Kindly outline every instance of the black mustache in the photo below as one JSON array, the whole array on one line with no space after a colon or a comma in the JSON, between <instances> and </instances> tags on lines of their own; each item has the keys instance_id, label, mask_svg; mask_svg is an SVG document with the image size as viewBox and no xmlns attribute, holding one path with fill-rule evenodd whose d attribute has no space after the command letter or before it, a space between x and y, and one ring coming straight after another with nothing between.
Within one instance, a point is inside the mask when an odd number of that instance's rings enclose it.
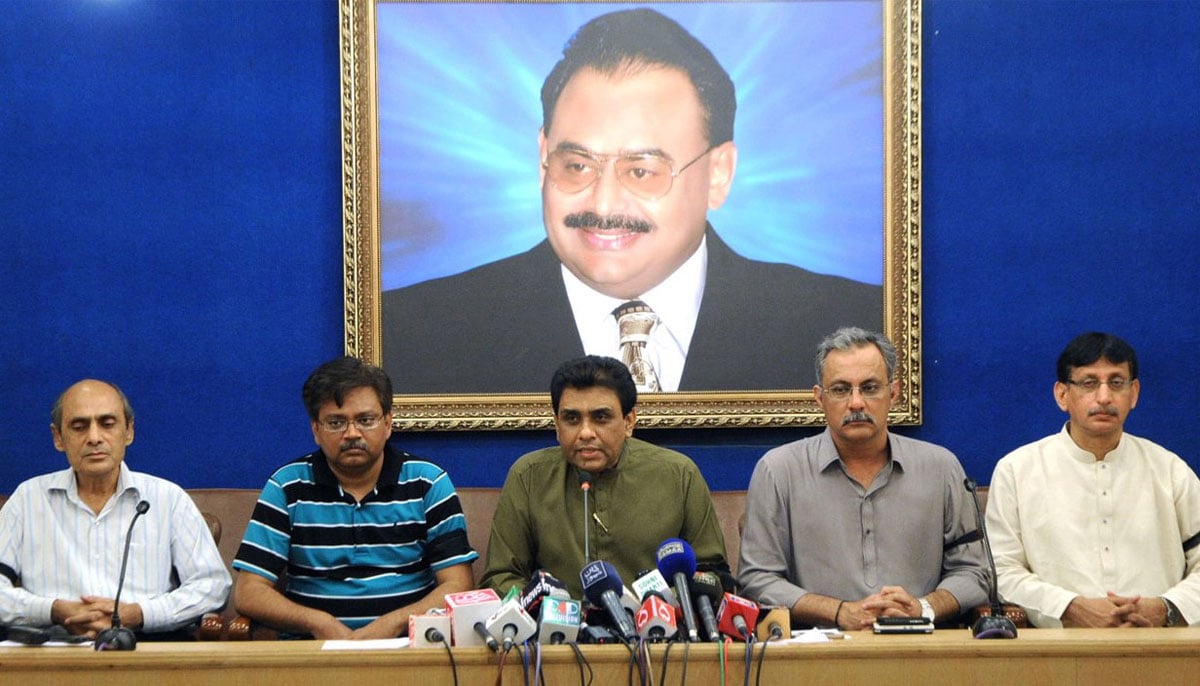
<instances>
[{"instance_id":1,"label":"black mustache","mask_svg":"<svg viewBox=\"0 0 1200 686\"><path fill-rule=\"evenodd\" d=\"M564 220L564 224L569 228L610 230L615 229L622 229L638 233L649 233L654 226L648 221L624 215L612 215L603 217L590 211L569 214Z\"/></svg>"},{"instance_id":2,"label":"black mustache","mask_svg":"<svg viewBox=\"0 0 1200 686\"><path fill-rule=\"evenodd\" d=\"M368 445L364 439L354 439L343 442L339 447L339 452L345 452L349 450L356 449L364 451L368 450Z\"/></svg>"}]
</instances>

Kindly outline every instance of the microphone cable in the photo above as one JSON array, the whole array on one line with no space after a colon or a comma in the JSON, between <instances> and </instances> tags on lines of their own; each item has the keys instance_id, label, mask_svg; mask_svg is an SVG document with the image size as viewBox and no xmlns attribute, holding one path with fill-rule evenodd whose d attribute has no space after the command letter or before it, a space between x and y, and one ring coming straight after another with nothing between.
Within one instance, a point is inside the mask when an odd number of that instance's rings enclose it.
<instances>
[{"instance_id":1,"label":"microphone cable","mask_svg":"<svg viewBox=\"0 0 1200 686\"><path fill-rule=\"evenodd\" d=\"M749 684L752 670L753 658L753 648L755 644L754 636L751 632L747 637L745 645L744 668L743 684Z\"/></svg>"},{"instance_id":2,"label":"microphone cable","mask_svg":"<svg viewBox=\"0 0 1200 686\"><path fill-rule=\"evenodd\" d=\"M761 685L761 675L764 663L765 654L770 640L759 641L760 649L758 660L755 684L757 686Z\"/></svg>"},{"instance_id":3,"label":"microphone cable","mask_svg":"<svg viewBox=\"0 0 1200 686\"><path fill-rule=\"evenodd\" d=\"M659 683L665 686L668 666L668 660L671 649L678 639L678 634L670 640L666 642L662 659L662 666L661 666Z\"/></svg>"},{"instance_id":4,"label":"microphone cable","mask_svg":"<svg viewBox=\"0 0 1200 686\"><path fill-rule=\"evenodd\" d=\"M528 639L521 645L517 645L516 649L522 660L522 668L524 686L530 686L530 671L532 666L529 654L530 649Z\"/></svg>"},{"instance_id":5,"label":"microphone cable","mask_svg":"<svg viewBox=\"0 0 1200 686\"><path fill-rule=\"evenodd\" d=\"M458 678L457 667L455 659L449 643L445 636L441 632L434 628L429 628L426 633L427 638L433 642L441 642L447 654L451 668L454 686L458 686Z\"/></svg>"},{"instance_id":6,"label":"microphone cable","mask_svg":"<svg viewBox=\"0 0 1200 686\"><path fill-rule=\"evenodd\" d=\"M577 642L573 641L568 644L575 653L577 666L579 671L580 683L581 686L591 686L594 677L594 673L588 661L580 649ZM584 670L585 666L587 670L587 678L585 683L584 676Z\"/></svg>"},{"instance_id":7,"label":"microphone cable","mask_svg":"<svg viewBox=\"0 0 1200 686\"><path fill-rule=\"evenodd\" d=\"M542 668L542 645L539 641L531 649L535 652L534 665L534 686L539 686L544 679L544 676Z\"/></svg>"},{"instance_id":8,"label":"microphone cable","mask_svg":"<svg viewBox=\"0 0 1200 686\"><path fill-rule=\"evenodd\" d=\"M728 649L732 643L732 639L725 636L723 640L718 639L719 684L722 686L726 683L726 677L728 666Z\"/></svg>"}]
</instances>

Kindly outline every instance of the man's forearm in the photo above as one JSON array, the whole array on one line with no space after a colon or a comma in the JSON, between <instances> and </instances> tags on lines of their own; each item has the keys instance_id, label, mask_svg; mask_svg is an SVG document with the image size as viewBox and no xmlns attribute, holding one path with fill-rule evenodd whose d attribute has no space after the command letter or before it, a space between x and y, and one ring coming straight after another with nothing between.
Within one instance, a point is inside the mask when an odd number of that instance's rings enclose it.
<instances>
[{"instance_id":1,"label":"man's forearm","mask_svg":"<svg viewBox=\"0 0 1200 686\"><path fill-rule=\"evenodd\" d=\"M290 600L271 586L258 584L250 585L239 584L235 598L235 608L237 612L278 630L293 633L318 635L340 626L345 632L349 631L337 618L323 611L307 607Z\"/></svg>"},{"instance_id":2,"label":"man's forearm","mask_svg":"<svg viewBox=\"0 0 1200 686\"><path fill-rule=\"evenodd\" d=\"M354 632L371 637L395 637L407 632L409 616L423 614L432 609L445 607L445 595L469 590L472 584L468 581L464 583L462 579L452 579L439 584L420 600L416 602L389 612Z\"/></svg>"}]
</instances>

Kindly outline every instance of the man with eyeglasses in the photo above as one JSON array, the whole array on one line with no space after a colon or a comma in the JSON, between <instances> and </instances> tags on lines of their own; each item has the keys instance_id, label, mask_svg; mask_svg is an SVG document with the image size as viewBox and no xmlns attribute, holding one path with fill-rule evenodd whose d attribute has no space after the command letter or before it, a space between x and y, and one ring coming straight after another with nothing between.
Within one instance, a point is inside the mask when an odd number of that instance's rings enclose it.
<instances>
[{"instance_id":1,"label":"man with eyeglasses","mask_svg":"<svg viewBox=\"0 0 1200 686\"><path fill-rule=\"evenodd\" d=\"M755 467L747 493L744 531L740 549L739 582L747 596L769 605L789 607L795 623L854 630L870 627L877 617L924 616L942 623L986 601L986 574L981 546L968 546L976 529L973 506L964 485L964 472L955 455L941 447L888 432L887 414L899 391L895 375L897 360L895 348L884 335L848 326L825 338L817 349L815 394L828 425L824 433L770 450Z\"/></svg>"},{"instance_id":2,"label":"man with eyeglasses","mask_svg":"<svg viewBox=\"0 0 1200 686\"><path fill-rule=\"evenodd\" d=\"M987 527L998 571L998 588L1003 600L1023 606L1034 626L1103 627L1181 626L1200 624L1200 492L1200 480L1179 456L1148 440L1125 433L1122 426L1140 397L1136 351L1125 341L1109 333L1089 332L1072 339L1058 358L1054 398L1069 418L1060 432L1014 450L997 463L989 490Z\"/></svg>"},{"instance_id":3,"label":"man with eyeglasses","mask_svg":"<svg viewBox=\"0 0 1200 686\"><path fill-rule=\"evenodd\" d=\"M435 464L390 446L393 390L385 371L352 357L342 357L319 366L303 385L303 396L318 450L278 468L264 487L232 567L238 572L233 601L238 612L284 633L320 639L392 638L406 633L409 615L443 606L445 594L469 590L473 585L470 563L478 557L467 541L465 517L449 475Z\"/></svg>"},{"instance_id":4,"label":"man with eyeglasses","mask_svg":"<svg viewBox=\"0 0 1200 686\"><path fill-rule=\"evenodd\" d=\"M538 137L543 218L547 239L527 252L450 277L387 292L384 296L384 363L403 393L537 391L559 360L592 354L632 361L637 344L635 381L641 391L805 388L813 382L808 372L790 365L793 350L817 344L820 333L848 323L877 327L882 323L882 288L787 265L751 261L730 250L707 221L708 213L721 207L731 190L739 153L733 139L736 96L730 76L706 47L674 21L649 8L607 13L588 22L573 36L541 88L543 124ZM626 323L624 312L633 312L638 324Z\"/></svg>"}]
</instances>

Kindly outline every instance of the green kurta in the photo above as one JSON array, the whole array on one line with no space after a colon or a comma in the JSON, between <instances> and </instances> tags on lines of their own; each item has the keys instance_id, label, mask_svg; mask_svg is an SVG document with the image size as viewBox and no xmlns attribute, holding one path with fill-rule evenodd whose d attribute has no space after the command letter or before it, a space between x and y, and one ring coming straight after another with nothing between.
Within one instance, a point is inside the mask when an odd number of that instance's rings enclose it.
<instances>
[{"instance_id":1,"label":"green kurta","mask_svg":"<svg viewBox=\"0 0 1200 686\"><path fill-rule=\"evenodd\" d=\"M591 559L602 559L614 565L626 587L641 573L656 567L656 550L667 538L681 538L692 544L700 569L714 569L728 574L724 540L706 482L695 464L684 455L630 437L616 466L593 479L589 507L594 516L589 518ZM572 597L583 597L579 571L584 565L584 504L577 470L567 463L559 446L524 454L509 470L492 523L485 573L479 583L503 593L513 586L523 587L534 571L545 569L566 584Z\"/></svg>"}]
</instances>

